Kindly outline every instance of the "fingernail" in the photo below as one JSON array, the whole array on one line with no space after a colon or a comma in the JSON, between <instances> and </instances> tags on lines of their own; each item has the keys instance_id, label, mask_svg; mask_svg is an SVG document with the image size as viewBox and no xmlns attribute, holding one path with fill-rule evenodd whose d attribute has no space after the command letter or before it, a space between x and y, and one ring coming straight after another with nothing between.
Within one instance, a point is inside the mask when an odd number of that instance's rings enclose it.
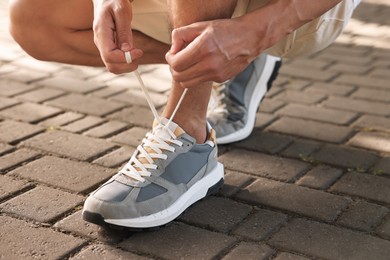
<instances>
[{"instance_id":1,"label":"fingernail","mask_svg":"<svg viewBox=\"0 0 390 260\"><path fill-rule=\"evenodd\" d=\"M121 46L121 50L124 51L129 51L130 49L130 45L127 43L122 43Z\"/></svg>"}]
</instances>

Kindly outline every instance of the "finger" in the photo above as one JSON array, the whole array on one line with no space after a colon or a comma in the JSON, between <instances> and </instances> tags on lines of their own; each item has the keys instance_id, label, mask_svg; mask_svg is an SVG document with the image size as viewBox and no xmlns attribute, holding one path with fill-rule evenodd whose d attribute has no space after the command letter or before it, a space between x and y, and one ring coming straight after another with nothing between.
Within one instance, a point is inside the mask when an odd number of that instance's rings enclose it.
<instances>
[{"instance_id":1,"label":"finger","mask_svg":"<svg viewBox=\"0 0 390 260\"><path fill-rule=\"evenodd\" d=\"M174 70L172 67L170 68L172 76L175 81L180 82L187 81L208 74L212 76L215 72L213 68L216 61L214 61L210 59L204 59L190 67L186 70L179 72Z\"/></svg>"},{"instance_id":2,"label":"finger","mask_svg":"<svg viewBox=\"0 0 390 260\"><path fill-rule=\"evenodd\" d=\"M115 23L116 35L118 46L122 51L129 51L133 46L132 32L131 27L132 15L132 11L131 4L126 0L118 1L113 11L114 12L113 16Z\"/></svg>"},{"instance_id":3,"label":"finger","mask_svg":"<svg viewBox=\"0 0 390 260\"><path fill-rule=\"evenodd\" d=\"M166 56L167 63L172 67L175 71L180 72L184 71L188 69L195 64L199 62L203 59L205 58L205 56L202 52L202 47L200 43L199 42L199 38L196 39L186 46L186 48L175 54L168 52Z\"/></svg>"},{"instance_id":4,"label":"finger","mask_svg":"<svg viewBox=\"0 0 390 260\"><path fill-rule=\"evenodd\" d=\"M107 59L104 60L108 63L115 64L127 64L127 63L124 52L118 49L116 49L108 53ZM130 52L131 57L132 59L132 63L136 62L137 60L143 56L143 54L142 50L138 49L132 49Z\"/></svg>"},{"instance_id":5,"label":"finger","mask_svg":"<svg viewBox=\"0 0 390 260\"><path fill-rule=\"evenodd\" d=\"M173 55L180 51L197 37L201 34L202 30L201 27L194 26L197 24L191 25L175 29L172 32L172 43L170 51Z\"/></svg>"},{"instance_id":6,"label":"finger","mask_svg":"<svg viewBox=\"0 0 390 260\"><path fill-rule=\"evenodd\" d=\"M132 63L130 64L107 64L106 66L108 71L112 73L117 74L127 73L135 70L138 68L138 64L136 63Z\"/></svg>"}]
</instances>

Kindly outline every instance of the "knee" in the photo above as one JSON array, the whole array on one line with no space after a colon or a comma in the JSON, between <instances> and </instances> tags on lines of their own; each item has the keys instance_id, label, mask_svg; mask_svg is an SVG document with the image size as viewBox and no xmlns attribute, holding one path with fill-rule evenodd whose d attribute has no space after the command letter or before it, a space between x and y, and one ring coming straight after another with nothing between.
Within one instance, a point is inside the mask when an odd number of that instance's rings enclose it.
<instances>
[{"instance_id":1,"label":"knee","mask_svg":"<svg viewBox=\"0 0 390 260\"><path fill-rule=\"evenodd\" d=\"M9 31L14 39L28 54L39 60L48 60L44 50L39 43L45 40L46 35L45 31L47 31L45 27L50 23L44 13L45 8L43 5L44 1L22 0L11 0L9 3L9 18L10 16Z\"/></svg>"}]
</instances>

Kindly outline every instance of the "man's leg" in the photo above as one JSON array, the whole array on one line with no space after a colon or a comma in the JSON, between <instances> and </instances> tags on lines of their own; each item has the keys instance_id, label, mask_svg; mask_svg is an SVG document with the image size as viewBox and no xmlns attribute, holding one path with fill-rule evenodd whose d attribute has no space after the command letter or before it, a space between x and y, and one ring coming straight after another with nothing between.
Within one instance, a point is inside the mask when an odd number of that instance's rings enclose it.
<instances>
[{"instance_id":1,"label":"man's leg","mask_svg":"<svg viewBox=\"0 0 390 260\"><path fill-rule=\"evenodd\" d=\"M189 0L185 1L175 0L169 0L168 3L170 14L172 29L191 24L195 22L215 19L228 18L232 16L237 0L222 1L216 0ZM206 138L206 115L211 89L211 82L207 82L198 86L198 87L189 89L183 102L175 117L174 121L181 126L184 130L195 138L198 143L203 143ZM173 111L184 89L181 87L179 82L173 82L171 94L166 107L163 113L163 116L169 118Z\"/></svg>"},{"instance_id":2,"label":"man's leg","mask_svg":"<svg viewBox=\"0 0 390 260\"><path fill-rule=\"evenodd\" d=\"M10 0L10 30L14 38L28 54L40 60L51 61L80 65L95 66L104 66L99 53L93 41L92 20L93 22L93 6L91 0L69 0L65 1L51 0ZM134 46L142 46L145 55L140 59L140 63L144 64L157 63L165 63L164 55L169 49L169 45L160 42L138 31L133 31L134 41Z\"/></svg>"}]
</instances>

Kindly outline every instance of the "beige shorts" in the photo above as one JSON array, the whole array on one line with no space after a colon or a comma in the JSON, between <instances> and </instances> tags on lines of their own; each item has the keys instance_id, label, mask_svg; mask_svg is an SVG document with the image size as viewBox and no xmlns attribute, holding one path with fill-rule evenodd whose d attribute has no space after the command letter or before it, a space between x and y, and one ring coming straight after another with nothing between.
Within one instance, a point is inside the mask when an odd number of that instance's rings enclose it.
<instances>
[{"instance_id":1,"label":"beige shorts","mask_svg":"<svg viewBox=\"0 0 390 260\"><path fill-rule=\"evenodd\" d=\"M304 25L285 37L270 48L264 52L276 56L290 58L314 53L323 49L330 45L339 36L351 17L357 0L345 0L320 17ZM168 19L168 9L166 4L166 0L139 0L133 2L133 15L132 28L140 31L147 35L160 41L169 44L171 40ZM238 2L233 17L237 17L261 7L265 5L270 0L238 0Z\"/></svg>"}]
</instances>

